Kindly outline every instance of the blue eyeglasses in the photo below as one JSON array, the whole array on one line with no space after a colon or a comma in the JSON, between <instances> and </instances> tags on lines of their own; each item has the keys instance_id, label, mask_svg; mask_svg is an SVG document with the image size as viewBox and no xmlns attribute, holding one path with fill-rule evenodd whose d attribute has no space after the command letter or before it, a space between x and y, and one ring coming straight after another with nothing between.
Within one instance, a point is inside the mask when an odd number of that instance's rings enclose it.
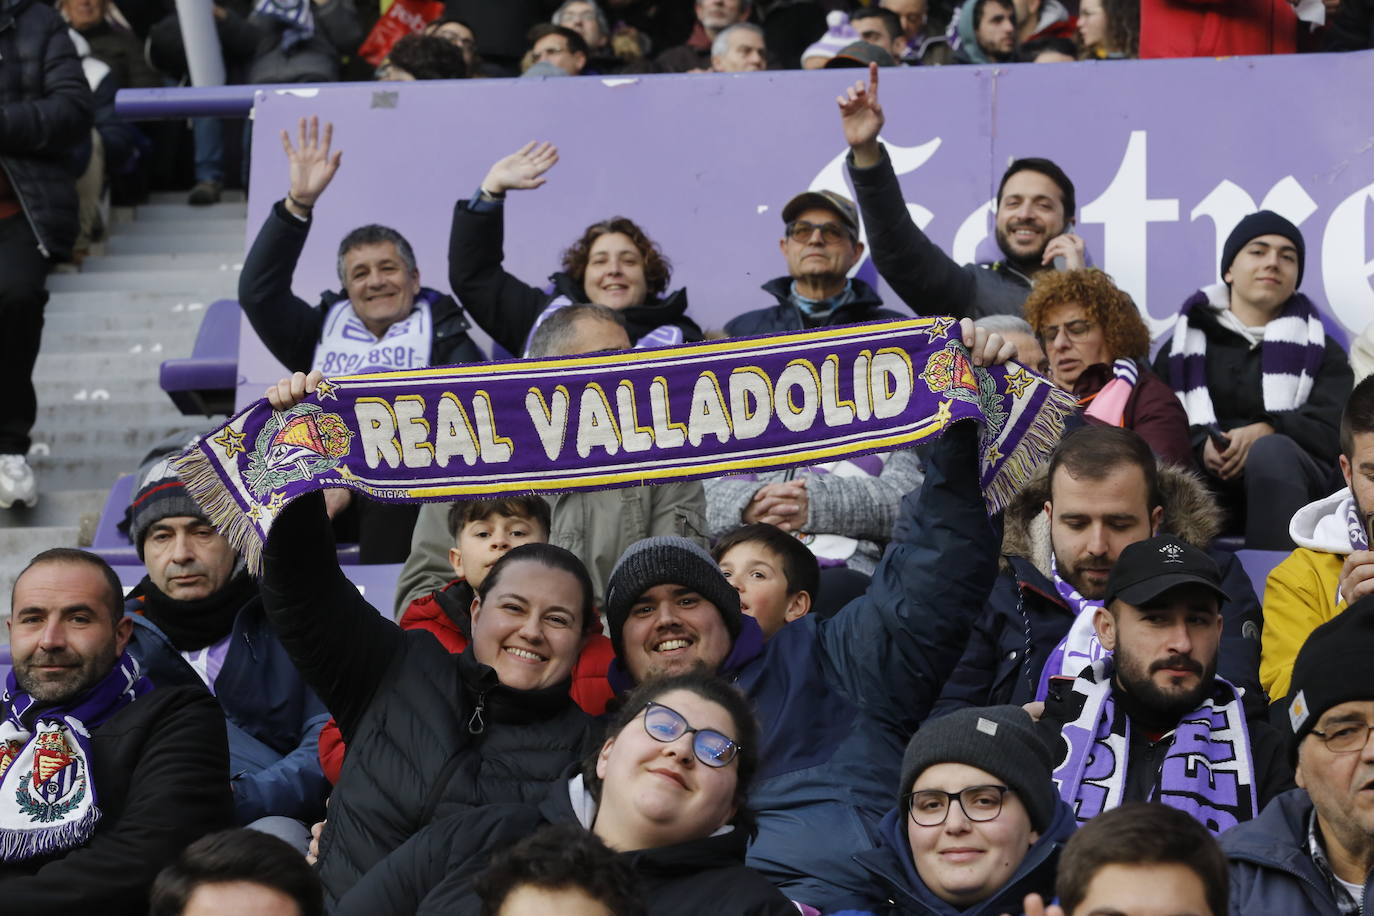
<instances>
[{"instance_id":1,"label":"blue eyeglasses","mask_svg":"<svg viewBox=\"0 0 1374 916\"><path fill-rule=\"evenodd\" d=\"M689 733L693 734L693 750L697 759L706 766L717 768L725 767L734 760L740 748L733 739L715 730L693 728L682 715L670 707L651 701L644 708L644 729L649 736L662 743L670 743Z\"/></svg>"}]
</instances>

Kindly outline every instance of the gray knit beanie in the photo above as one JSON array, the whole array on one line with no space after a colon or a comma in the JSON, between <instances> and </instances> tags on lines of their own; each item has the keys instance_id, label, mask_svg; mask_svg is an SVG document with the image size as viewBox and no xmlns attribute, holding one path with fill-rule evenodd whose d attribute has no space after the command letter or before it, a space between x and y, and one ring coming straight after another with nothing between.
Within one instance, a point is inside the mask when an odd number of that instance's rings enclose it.
<instances>
[{"instance_id":1,"label":"gray knit beanie","mask_svg":"<svg viewBox=\"0 0 1374 916\"><path fill-rule=\"evenodd\" d=\"M741 617L739 594L729 583L707 551L691 540L676 536L659 536L640 540L625 550L610 574L603 609L616 655L623 658L622 631L632 605L649 589L662 584L678 585L696 592L718 609L733 642L740 633Z\"/></svg>"},{"instance_id":2,"label":"gray knit beanie","mask_svg":"<svg viewBox=\"0 0 1374 916\"><path fill-rule=\"evenodd\" d=\"M153 523L169 517L189 517L206 518L204 511L186 489L172 465L177 453L160 456L141 467L136 482L136 492L126 515L130 537L141 561L144 555L144 540Z\"/></svg>"},{"instance_id":3,"label":"gray knit beanie","mask_svg":"<svg viewBox=\"0 0 1374 916\"><path fill-rule=\"evenodd\" d=\"M1059 799L1052 777L1053 768L1049 749L1036 733L1033 721L1022 707L1007 705L983 708L966 708L926 723L912 738L904 752L898 798L905 797L920 774L933 765L944 763L961 763L989 772L1017 793L1027 811L1033 828L1042 834L1052 821Z\"/></svg>"}]
</instances>

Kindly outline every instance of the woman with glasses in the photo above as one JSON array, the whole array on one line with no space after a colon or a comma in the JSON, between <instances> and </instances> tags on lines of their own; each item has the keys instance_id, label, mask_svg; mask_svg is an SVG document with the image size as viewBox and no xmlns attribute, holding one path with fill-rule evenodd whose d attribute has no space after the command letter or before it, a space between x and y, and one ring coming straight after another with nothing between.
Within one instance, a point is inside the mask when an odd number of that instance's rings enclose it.
<instances>
[{"instance_id":1,"label":"woman with glasses","mask_svg":"<svg viewBox=\"0 0 1374 916\"><path fill-rule=\"evenodd\" d=\"M1159 459L1188 469L1196 466L1186 414L1170 386L1147 367L1151 335L1132 299L1099 270L1085 269L1043 273L1025 302L1024 314L1046 353L1050 377L1058 387L1076 396L1088 422L1128 428L1141 435Z\"/></svg>"},{"instance_id":2,"label":"woman with glasses","mask_svg":"<svg viewBox=\"0 0 1374 916\"><path fill-rule=\"evenodd\" d=\"M620 216L594 223L562 255L562 269L551 276L549 289L528 284L504 270L504 203L508 191L538 188L547 181L543 176L558 162L558 151L552 144L532 142L493 164L472 198L456 203L450 237L449 274L452 290L480 327L509 353L521 356L533 331L547 314L565 305L591 302L617 310L623 316L631 342L641 346L667 346L704 339L699 326L686 315L687 299L684 288L667 295L672 266L662 252L635 222Z\"/></svg>"},{"instance_id":3,"label":"woman with glasses","mask_svg":"<svg viewBox=\"0 0 1374 916\"><path fill-rule=\"evenodd\" d=\"M841 913L895 916L1021 913L1024 896L1034 892L1052 898L1059 851L1077 826L1072 810L1060 799L1054 785L1049 751L1036 733L1030 716L1018 706L967 708L926 723L908 745L902 762L898 806L879 824L880 843L854 857L873 876L872 902Z\"/></svg>"},{"instance_id":4,"label":"woman with glasses","mask_svg":"<svg viewBox=\"0 0 1374 916\"><path fill-rule=\"evenodd\" d=\"M630 865L638 879L651 916L795 915L798 909L743 861L754 823L748 807L749 788L759 763L758 726L743 694L721 679L695 673L657 679L633 690L609 725L604 743L538 806L496 805L438 822L408 842L359 883L337 908L336 914L478 914L482 906L473 882L493 856L548 824L574 824L592 832Z\"/></svg>"}]
</instances>

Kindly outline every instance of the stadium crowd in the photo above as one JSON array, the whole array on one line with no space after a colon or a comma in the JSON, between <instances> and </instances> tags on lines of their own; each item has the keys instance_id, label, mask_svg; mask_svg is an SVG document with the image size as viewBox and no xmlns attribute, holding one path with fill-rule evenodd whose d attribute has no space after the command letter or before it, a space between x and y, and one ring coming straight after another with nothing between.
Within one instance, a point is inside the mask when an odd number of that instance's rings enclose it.
<instances>
[{"instance_id":1,"label":"stadium crowd","mask_svg":"<svg viewBox=\"0 0 1374 916\"><path fill-rule=\"evenodd\" d=\"M329 125L310 118L281 138L286 191L257 230L240 274L239 301L255 333L290 374L266 392L274 410L294 408L327 377L486 361L473 324L506 353L536 358L602 353L917 316L952 316L975 367L1021 362L1073 398L1078 410L1045 464L991 520L982 495L977 426L957 422L933 443L795 470L565 493L395 507L336 488L297 498L273 522L256 579L160 452L139 468L125 524L147 576L128 595L104 559L70 547L40 552L15 581L8 629L13 667L0 708L0 894L10 906L95 906L108 913L853 914L1122 915L1370 913L1374 840L1374 376L1357 369L1302 288L1307 243L1295 224L1267 209L1240 219L1157 349L1132 297L1089 263L1070 174L1044 157L1013 160L996 188L994 260L960 265L922 232L908 210L883 143L882 67L1362 49L1374 43L1366 0L1328 0L1317 19L1281 0L1188 5L1161 0L882 0L878 3L619 0L396 1L365 11L350 0L214 5L228 70L246 82L477 78L852 67L859 78L835 101L854 197L806 190L781 208L778 275L764 284L765 304L711 328L695 321L667 254L629 217L599 220L571 241L547 283L506 271L505 208L526 206L559 161L555 144L535 141L498 159L453 206L446 290L422 284L412 244L390 225L315 225L314 212L342 163ZM0 412L0 508L38 499L26 460L47 268L99 239L101 194L138 198L170 133L151 135L112 116L116 88L175 84L187 70L175 12L149 0L2 0L0 174L0 315L9 398ZM233 124L199 119L191 128L192 206L217 202L232 170ZM309 234L338 238L338 289L312 305L291 288ZM340 566L335 540L356 540L365 561L403 563L392 607L360 594ZM1235 549L1287 552L1258 591ZM850 272L868 254L892 297Z\"/></svg>"}]
</instances>

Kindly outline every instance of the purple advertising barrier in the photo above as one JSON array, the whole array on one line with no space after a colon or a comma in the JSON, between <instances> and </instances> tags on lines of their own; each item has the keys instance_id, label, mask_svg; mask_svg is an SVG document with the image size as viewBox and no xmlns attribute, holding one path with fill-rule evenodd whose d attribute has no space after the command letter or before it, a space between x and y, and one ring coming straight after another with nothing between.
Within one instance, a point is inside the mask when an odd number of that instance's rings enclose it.
<instances>
[{"instance_id":1,"label":"purple advertising barrier","mask_svg":"<svg viewBox=\"0 0 1374 916\"><path fill-rule=\"evenodd\" d=\"M674 263L672 287L688 287L692 314L703 327L718 328L732 315L770 303L758 285L787 271L778 248L781 206L801 190L831 188L850 194L835 98L857 73L819 72L346 85L259 95L255 115L248 242L288 184L279 131L311 113L333 122L344 165L315 210L315 225L296 274L296 292L313 303L322 289L336 287L336 243L348 229L370 221L393 225L413 242L425 284L447 290L447 240L453 203L472 195L491 163L534 138L557 143L561 159L539 190L510 192L506 206L506 269L538 285L559 266L560 254L590 222L620 213L639 221ZM1355 54L1068 64L1058 66L952 67L883 71L880 92L888 123L883 132L912 214L938 244L966 263L990 235L990 203L1009 158L1038 154L1060 162L1077 185L1079 228L1095 262L1133 295L1159 336L1191 290L1217 281L1217 259L1226 234L1243 215L1259 207L1274 208L1302 226L1308 248L1303 290L1352 335L1374 319L1367 205L1374 192L1373 96L1330 93L1330 87L1368 85L1374 74L1374 51ZM257 398L282 371L247 329L243 337L239 406Z\"/></svg>"}]
</instances>

